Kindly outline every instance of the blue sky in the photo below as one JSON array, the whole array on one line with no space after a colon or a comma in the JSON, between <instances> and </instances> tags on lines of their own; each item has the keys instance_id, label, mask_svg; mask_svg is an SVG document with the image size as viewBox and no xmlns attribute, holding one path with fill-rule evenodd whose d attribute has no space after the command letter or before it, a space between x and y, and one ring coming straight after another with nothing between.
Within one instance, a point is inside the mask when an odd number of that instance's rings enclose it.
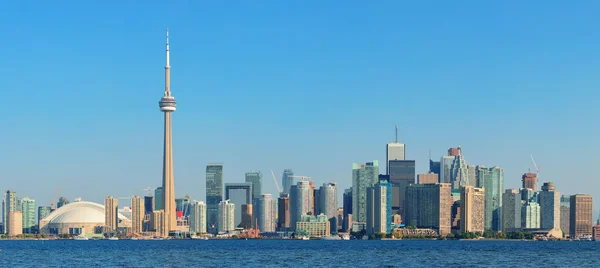
<instances>
[{"instance_id":1,"label":"blue sky","mask_svg":"<svg viewBox=\"0 0 600 268\"><path fill-rule=\"evenodd\" d=\"M600 38L597 1L464 1L460 3L440 1L381 1L369 4L363 1L178 1L167 6L164 1L60 1L60 5L44 1L18 1L1 3L0 20L3 27L1 72L4 102L0 107L2 131L0 162L0 188L17 190L19 196L31 196L41 204L50 204L57 186L61 195L99 202L106 196L130 196L161 184L162 118L157 103L164 89L164 29L169 26L171 39L172 91L179 104L173 119L176 195L205 200L205 165L210 162L225 162L225 182L243 181L246 171L262 170L265 192L276 192L269 170L273 169L279 178L284 168L293 168L296 174L312 176L317 184L336 180L340 193L351 184L351 164L385 159L385 144L394 138L394 124L399 124L401 140L407 144L407 158L417 160L417 172L427 172L428 151L438 160L448 148L461 144L468 163L505 168L505 188L519 188L521 174L533 167L529 156L532 152L541 168L541 181L553 181L563 194L586 193L595 195L595 212L600 208L600 182L593 168L598 161L600 128L599 119Z\"/></svg>"}]
</instances>

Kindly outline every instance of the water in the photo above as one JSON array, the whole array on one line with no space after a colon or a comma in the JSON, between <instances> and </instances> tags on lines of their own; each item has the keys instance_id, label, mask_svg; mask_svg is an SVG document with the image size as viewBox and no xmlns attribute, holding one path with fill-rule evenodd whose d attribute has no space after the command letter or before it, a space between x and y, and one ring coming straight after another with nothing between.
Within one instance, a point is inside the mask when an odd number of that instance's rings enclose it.
<instances>
[{"instance_id":1,"label":"water","mask_svg":"<svg viewBox=\"0 0 600 268\"><path fill-rule=\"evenodd\" d=\"M209 240L131 241L127 240L111 241L86 241L58 240L56 241L0 241L0 267L241 267L378 267L497 267L600 267L600 242L541 242L519 241L312 241L286 240Z\"/></svg>"}]
</instances>

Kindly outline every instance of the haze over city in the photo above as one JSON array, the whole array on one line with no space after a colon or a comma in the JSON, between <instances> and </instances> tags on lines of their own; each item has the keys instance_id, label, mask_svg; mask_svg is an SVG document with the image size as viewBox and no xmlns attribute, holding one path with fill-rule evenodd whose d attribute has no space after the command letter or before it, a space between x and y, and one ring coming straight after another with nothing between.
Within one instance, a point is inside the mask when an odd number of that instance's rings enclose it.
<instances>
[{"instance_id":1,"label":"haze over city","mask_svg":"<svg viewBox=\"0 0 600 268\"><path fill-rule=\"evenodd\" d=\"M394 124L398 124L400 141L406 144L406 158L416 161L417 174L428 172L429 156L438 162L448 148L460 145L469 164L503 167L505 188L520 188L522 174L533 168L530 152L541 168L540 183L552 180L561 194L585 193L594 196L594 220L599 207L600 185L593 170L600 150L597 101L600 63L597 3L590 0L586 6L557 1L484 3L469 0L460 6L451 3L419 4L390 1L370 6L351 1L314 2L310 5L285 2L236 3L234 7L221 3L174 3L166 7L162 2L97 4L73 1L67 6L35 1L35 9L22 2L4 3L0 15L5 34L0 48L4 51L2 68L5 102L0 108L4 154L0 158L3 173L0 188L15 190L21 197L33 196L39 205L50 204L58 186L59 195L102 203L107 195L120 196L145 195L144 188L161 186L163 118L156 104L164 89L164 28L169 27L171 34L171 86L179 106L173 117L173 142L176 197L190 194L194 199L205 200L205 166L211 162L224 162L224 182L243 181L245 172L256 170L263 172L263 192L277 194L270 172L271 168L279 179L284 168L292 168L297 175L311 176L318 185L331 181L338 182L338 196L352 185L352 164L385 159L385 144L394 140Z\"/></svg>"}]
</instances>

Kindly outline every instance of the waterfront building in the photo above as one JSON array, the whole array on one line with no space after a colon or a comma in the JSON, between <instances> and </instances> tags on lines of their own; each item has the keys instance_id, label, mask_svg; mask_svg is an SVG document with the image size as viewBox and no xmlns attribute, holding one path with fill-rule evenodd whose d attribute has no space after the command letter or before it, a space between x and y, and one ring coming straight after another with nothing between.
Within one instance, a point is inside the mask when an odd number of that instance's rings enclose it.
<instances>
[{"instance_id":1,"label":"waterfront building","mask_svg":"<svg viewBox=\"0 0 600 268\"><path fill-rule=\"evenodd\" d=\"M132 233L137 234L141 234L143 231L142 226L143 228L143 224L145 212L145 200L140 197L136 195L131 199L131 205L132 215L131 219L132 225Z\"/></svg>"},{"instance_id":2,"label":"waterfront building","mask_svg":"<svg viewBox=\"0 0 600 268\"><path fill-rule=\"evenodd\" d=\"M326 183L321 186L319 192L319 204L320 210L319 208L318 214L322 213L326 215L331 223L330 225L332 229L330 233L337 233L337 211L338 207L337 200L337 186L335 182L329 182L331 183Z\"/></svg>"},{"instance_id":3,"label":"waterfront building","mask_svg":"<svg viewBox=\"0 0 600 268\"><path fill-rule=\"evenodd\" d=\"M261 198L262 190L262 174L260 171L256 172L254 171L250 171L252 172L247 172L245 175L245 182L247 183L251 183L252 185L252 200L257 200Z\"/></svg>"},{"instance_id":4,"label":"waterfront building","mask_svg":"<svg viewBox=\"0 0 600 268\"><path fill-rule=\"evenodd\" d=\"M290 228L290 213L289 194L285 193L281 193L279 198L278 199L278 211L277 216L278 214L277 220L278 218L277 227L278 231L288 231Z\"/></svg>"},{"instance_id":5,"label":"waterfront building","mask_svg":"<svg viewBox=\"0 0 600 268\"><path fill-rule=\"evenodd\" d=\"M201 201L193 201L191 204L191 208L190 215L189 219L190 233L194 234L197 233L206 233L207 207L205 203Z\"/></svg>"},{"instance_id":6,"label":"waterfront building","mask_svg":"<svg viewBox=\"0 0 600 268\"><path fill-rule=\"evenodd\" d=\"M389 162L393 160L405 160L405 145L399 142L398 139L398 128L396 124L396 140L393 142L388 143L386 146L386 174L390 176L390 167Z\"/></svg>"},{"instance_id":7,"label":"waterfront building","mask_svg":"<svg viewBox=\"0 0 600 268\"><path fill-rule=\"evenodd\" d=\"M303 232L312 237L325 237L330 236L330 222L325 214L321 214L317 216L303 215L296 224L296 232L302 233Z\"/></svg>"},{"instance_id":8,"label":"waterfront building","mask_svg":"<svg viewBox=\"0 0 600 268\"><path fill-rule=\"evenodd\" d=\"M502 211L502 218L503 222L502 226L504 232L521 232L521 208L522 206L521 195L519 191L515 189L506 189L502 197L503 198Z\"/></svg>"},{"instance_id":9,"label":"waterfront building","mask_svg":"<svg viewBox=\"0 0 600 268\"><path fill-rule=\"evenodd\" d=\"M389 160L389 172L390 182L393 186L392 193L392 209L393 213L401 215L401 217L405 217L404 208L406 189L410 184L414 184L416 176L415 169L415 160Z\"/></svg>"},{"instance_id":10,"label":"waterfront building","mask_svg":"<svg viewBox=\"0 0 600 268\"><path fill-rule=\"evenodd\" d=\"M379 175L379 182L372 187L369 187L367 191L367 234L382 233L391 233L392 219L392 186L389 180L389 175Z\"/></svg>"},{"instance_id":11,"label":"waterfront building","mask_svg":"<svg viewBox=\"0 0 600 268\"><path fill-rule=\"evenodd\" d=\"M451 210L453 202L451 195L451 184L447 183L438 183L434 184L412 184L408 187L406 195L406 201L407 211L405 221L405 226L412 226L420 228L430 228L436 230L439 235L445 235L451 232Z\"/></svg>"},{"instance_id":12,"label":"waterfront building","mask_svg":"<svg viewBox=\"0 0 600 268\"><path fill-rule=\"evenodd\" d=\"M41 220L39 227L40 233L53 234L53 235L68 234L76 235L81 234L93 235L97 233L101 234L105 228L106 224L106 211L104 205L97 203L82 201L67 204L58 209L55 210ZM118 221L127 221L127 218L120 214L118 214ZM118 207L113 207L115 212Z\"/></svg>"},{"instance_id":13,"label":"waterfront building","mask_svg":"<svg viewBox=\"0 0 600 268\"><path fill-rule=\"evenodd\" d=\"M158 210L153 212L152 218L153 228L151 229L155 230L157 236L161 237L165 237L168 235L168 231L166 229L164 225L165 222L164 217L164 210Z\"/></svg>"},{"instance_id":14,"label":"waterfront building","mask_svg":"<svg viewBox=\"0 0 600 268\"><path fill-rule=\"evenodd\" d=\"M217 227L218 223L218 212L219 204L223 199L223 163L209 163L206 168L206 183L207 217L207 231L210 233L216 233L218 229Z\"/></svg>"},{"instance_id":15,"label":"waterfront building","mask_svg":"<svg viewBox=\"0 0 600 268\"><path fill-rule=\"evenodd\" d=\"M352 167L352 179L353 177L352 187L353 191L352 198L353 206L352 204L353 217L355 221L364 222L366 221L366 196L367 188L370 187L376 183L378 179L379 169L377 160L372 161L374 162L369 162L363 165L361 165L354 163Z\"/></svg>"},{"instance_id":16,"label":"waterfront building","mask_svg":"<svg viewBox=\"0 0 600 268\"><path fill-rule=\"evenodd\" d=\"M235 205L228 200L224 200L219 203L218 208L218 225L217 223L219 233L234 231L235 229L234 221L235 209Z\"/></svg>"},{"instance_id":17,"label":"waterfront building","mask_svg":"<svg viewBox=\"0 0 600 268\"><path fill-rule=\"evenodd\" d=\"M235 215L234 224L237 228L241 225L242 221L242 216L243 212L242 206L246 204L252 204L253 190L253 182L246 182L244 183L225 183L225 200L228 200L235 205Z\"/></svg>"},{"instance_id":18,"label":"waterfront building","mask_svg":"<svg viewBox=\"0 0 600 268\"><path fill-rule=\"evenodd\" d=\"M39 223L45 218L52 212L52 208L49 206L39 206L38 209L38 219L37 223L38 227L38 229L41 224Z\"/></svg>"},{"instance_id":19,"label":"waterfront building","mask_svg":"<svg viewBox=\"0 0 600 268\"><path fill-rule=\"evenodd\" d=\"M8 216L10 212L17 211L19 210L17 198L15 191L7 190L4 194L3 204L2 208L2 212L3 220L2 218L3 228L3 233L8 235L8 231L11 227L10 228L10 223L8 219ZM18 227L21 228L21 226Z\"/></svg>"},{"instance_id":20,"label":"waterfront building","mask_svg":"<svg viewBox=\"0 0 600 268\"><path fill-rule=\"evenodd\" d=\"M294 185L294 180L293 175L294 177L294 171L293 173L292 169L286 169L283 171L282 178L282 185L283 187L282 192L286 194L289 194L290 190L292 185Z\"/></svg>"},{"instance_id":21,"label":"waterfront building","mask_svg":"<svg viewBox=\"0 0 600 268\"><path fill-rule=\"evenodd\" d=\"M530 189L534 191L537 191L537 185L536 187L537 181L537 174L528 172L528 173L523 174L522 179L522 188L526 189Z\"/></svg>"},{"instance_id":22,"label":"waterfront building","mask_svg":"<svg viewBox=\"0 0 600 268\"><path fill-rule=\"evenodd\" d=\"M111 196L110 196L106 198L104 202L105 206L105 232L109 232L109 233L117 230L119 219L117 215L118 215L118 199Z\"/></svg>"},{"instance_id":23,"label":"waterfront building","mask_svg":"<svg viewBox=\"0 0 600 268\"><path fill-rule=\"evenodd\" d=\"M154 210L163 210L164 208L164 195L163 188L161 187L159 187L155 189L155 197L154 202L155 200Z\"/></svg>"},{"instance_id":24,"label":"waterfront building","mask_svg":"<svg viewBox=\"0 0 600 268\"><path fill-rule=\"evenodd\" d=\"M352 214L352 188L348 188L350 189L345 189L343 195L343 225L342 229L347 232L350 231L352 223L349 216L350 215Z\"/></svg>"},{"instance_id":25,"label":"waterfront building","mask_svg":"<svg viewBox=\"0 0 600 268\"><path fill-rule=\"evenodd\" d=\"M440 182L439 180L441 177L440 172L441 174L441 162L432 161L430 158L429 163L429 173L437 174L438 176L438 182Z\"/></svg>"},{"instance_id":26,"label":"waterfront building","mask_svg":"<svg viewBox=\"0 0 600 268\"><path fill-rule=\"evenodd\" d=\"M523 205L521 218L522 222L521 225L522 229L539 229L540 227L540 208L539 203L535 202L528 202Z\"/></svg>"},{"instance_id":27,"label":"waterfront building","mask_svg":"<svg viewBox=\"0 0 600 268\"><path fill-rule=\"evenodd\" d=\"M461 188L460 197L461 195L460 220L461 232L466 232L483 233L485 229L485 189L471 186L465 186Z\"/></svg>"},{"instance_id":28,"label":"waterfront building","mask_svg":"<svg viewBox=\"0 0 600 268\"><path fill-rule=\"evenodd\" d=\"M271 194L262 194L258 202L258 206L256 212L258 220L258 227L261 233L271 232L275 232L275 212L273 209L273 202Z\"/></svg>"},{"instance_id":29,"label":"waterfront building","mask_svg":"<svg viewBox=\"0 0 600 268\"><path fill-rule=\"evenodd\" d=\"M434 184L439 183L439 181L438 174L433 173L430 173L426 174L418 174L417 177L417 183L420 184Z\"/></svg>"},{"instance_id":30,"label":"waterfront building","mask_svg":"<svg viewBox=\"0 0 600 268\"><path fill-rule=\"evenodd\" d=\"M570 196L570 232L571 238L578 238L587 237L592 235L592 196L583 194L578 194Z\"/></svg>"},{"instance_id":31,"label":"waterfront building","mask_svg":"<svg viewBox=\"0 0 600 268\"><path fill-rule=\"evenodd\" d=\"M10 237L14 237L23 233L23 216L21 211L16 210L14 211L10 211L8 214L8 224L7 235Z\"/></svg>"},{"instance_id":32,"label":"waterfront building","mask_svg":"<svg viewBox=\"0 0 600 268\"><path fill-rule=\"evenodd\" d=\"M65 197L60 197L58 202L57 205L57 209L62 207L62 206L66 205L70 203L68 199Z\"/></svg>"},{"instance_id":33,"label":"waterfront building","mask_svg":"<svg viewBox=\"0 0 600 268\"><path fill-rule=\"evenodd\" d=\"M310 211L312 213L312 207L314 203L313 198L313 194L314 190L311 189L310 182L302 180L304 181L298 181L296 185L291 188L290 199L290 205L291 225L296 227L296 222L300 220L303 215L307 215Z\"/></svg>"},{"instance_id":34,"label":"waterfront building","mask_svg":"<svg viewBox=\"0 0 600 268\"><path fill-rule=\"evenodd\" d=\"M502 196L504 188L503 187L503 169L499 167L486 168L479 164L476 168L476 181L477 187L484 188L485 190L485 230L488 231L497 232L502 230L502 212L503 200Z\"/></svg>"},{"instance_id":35,"label":"waterfront building","mask_svg":"<svg viewBox=\"0 0 600 268\"><path fill-rule=\"evenodd\" d=\"M568 195L562 195L560 201L560 227L565 237L566 236L570 236L570 196Z\"/></svg>"},{"instance_id":36,"label":"waterfront building","mask_svg":"<svg viewBox=\"0 0 600 268\"><path fill-rule=\"evenodd\" d=\"M21 207L20 209L22 213L22 232L28 234L32 234L35 232L36 220L36 209L35 200L34 200L27 197L21 200Z\"/></svg>"},{"instance_id":37,"label":"waterfront building","mask_svg":"<svg viewBox=\"0 0 600 268\"><path fill-rule=\"evenodd\" d=\"M552 182L548 182L543 184L541 193L539 191L539 202L541 211L540 214L540 229L549 229L560 228L560 193L557 191L555 191L555 186Z\"/></svg>"}]
</instances>

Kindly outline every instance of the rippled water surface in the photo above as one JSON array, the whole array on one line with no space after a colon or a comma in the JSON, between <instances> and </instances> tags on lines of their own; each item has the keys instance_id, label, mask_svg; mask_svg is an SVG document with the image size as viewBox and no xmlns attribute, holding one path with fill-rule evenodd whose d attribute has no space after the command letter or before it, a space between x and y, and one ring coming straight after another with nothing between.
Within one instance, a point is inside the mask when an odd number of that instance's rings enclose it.
<instances>
[{"instance_id":1,"label":"rippled water surface","mask_svg":"<svg viewBox=\"0 0 600 268\"><path fill-rule=\"evenodd\" d=\"M0 267L237 267L241 266L254 267L381 267L471 267L476 266L497 267L600 267L600 242L541 242L519 241L309 241L287 240L208 240L134 241L123 240L115 241L83 241L61 240L59 241L0 241Z\"/></svg>"}]
</instances>

